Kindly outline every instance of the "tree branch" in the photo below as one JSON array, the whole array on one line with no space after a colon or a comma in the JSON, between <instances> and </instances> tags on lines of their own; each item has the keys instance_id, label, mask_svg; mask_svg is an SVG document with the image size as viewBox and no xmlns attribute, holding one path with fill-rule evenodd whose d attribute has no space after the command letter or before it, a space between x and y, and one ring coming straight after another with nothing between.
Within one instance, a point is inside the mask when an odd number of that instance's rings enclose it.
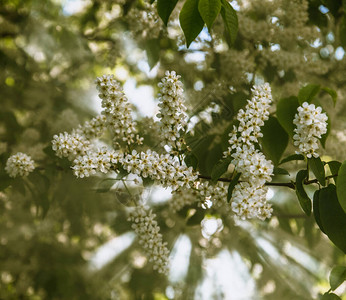
<instances>
[{"instance_id":1,"label":"tree branch","mask_svg":"<svg viewBox=\"0 0 346 300\"><path fill-rule=\"evenodd\" d=\"M265 185L270 186L278 186L287 187L292 189L295 190L295 187L296 183L294 182L266 182ZM304 181L304 184L307 185L311 184L318 183L318 180L316 179L311 179L313 180L308 180ZM232 180L232 178L220 178L216 180L218 181L225 182L231 182ZM211 180L211 177L209 176L202 175L198 175L198 178L202 179ZM337 174L333 174L335 175L330 175L325 177L326 180L337 177L339 175Z\"/></svg>"}]
</instances>

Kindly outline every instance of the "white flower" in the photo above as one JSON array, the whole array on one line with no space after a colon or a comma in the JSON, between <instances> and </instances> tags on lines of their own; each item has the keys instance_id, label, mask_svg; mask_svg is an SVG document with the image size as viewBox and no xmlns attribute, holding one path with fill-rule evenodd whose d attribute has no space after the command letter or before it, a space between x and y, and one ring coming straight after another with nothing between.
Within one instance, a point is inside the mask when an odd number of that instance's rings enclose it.
<instances>
[{"instance_id":1,"label":"white flower","mask_svg":"<svg viewBox=\"0 0 346 300\"><path fill-rule=\"evenodd\" d=\"M84 136L78 133L74 132L71 134L65 132L53 136L52 144L52 148L56 153L57 156L62 157L67 157L71 160L80 155L84 155L89 149L90 143Z\"/></svg>"},{"instance_id":2,"label":"white flower","mask_svg":"<svg viewBox=\"0 0 346 300\"><path fill-rule=\"evenodd\" d=\"M123 155L121 152L107 149L107 147L103 147L93 151L89 150L87 155L78 156L73 162L73 166L71 168L73 169L74 175L81 178L90 176L96 174L96 172L108 173L111 169L111 167L115 165L123 159Z\"/></svg>"},{"instance_id":3,"label":"white flower","mask_svg":"<svg viewBox=\"0 0 346 300\"><path fill-rule=\"evenodd\" d=\"M148 257L150 262L153 262L153 269L158 271L159 273L168 274L168 269L169 251L167 248L167 243L163 242L162 236L159 232L161 228L157 225L157 221L155 220L156 216L152 211L147 208L143 206L137 206L135 210L130 213L129 217L129 221L133 222L132 227L139 238L139 242Z\"/></svg>"},{"instance_id":4,"label":"white flower","mask_svg":"<svg viewBox=\"0 0 346 300\"><path fill-rule=\"evenodd\" d=\"M273 174L273 165L271 161L267 160L263 154L257 149L255 149L255 144L258 143L258 138L262 136L260 128L269 117L269 109L272 99L271 90L269 84L265 84L252 88L252 99L248 101L245 110L241 109L238 111L237 118L239 122L238 127L234 126L233 130L230 134L229 142L230 146L225 153L225 156L231 155L234 159L230 162L235 166L236 171L241 174L241 180L246 182L241 182L236 185L232 197L232 202L231 206L234 213L242 219L256 217L262 219L270 216L271 210L270 206L266 201L266 190L265 183L270 181Z\"/></svg>"},{"instance_id":5,"label":"white flower","mask_svg":"<svg viewBox=\"0 0 346 300\"><path fill-rule=\"evenodd\" d=\"M320 155L316 152L319 148L318 144L318 140L327 132L327 122L328 118L326 114L322 112L322 107L315 107L315 105L304 102L302 106L298 107L298 111L294 118L293 123L297 126L294 130L295 134L293 137L294 141L294 145L299 147L298 154L300 153L307 156L309 158L313 157L317 157Z\"/></svg>"},{"instance_id":6,"label":"white flower","mask_svg":"<svg viewBox=\"0 0 346 300\"><path fill-rule=\"evenodd\" d=\"M115 79L113 75L104 75L96 79L96 86L99 92L99 96L102 100L103 114L105 116L108 127L114 135L114 142L121 141L129 144L136 143L141 145L143 138L139 137L136 130L136 122L133 120L131 115L132 111L131 107L121 86Z\"/></svg>"},{"instance_id":7,"label":"white flower","mask_svg":"<svg viewBox=\"0 0 346 300\"><path fill-rule=\"evenodd\" d=\"M19 152L9 157L6 163L5 169L11 178L12 177L23 176L21 177L27 176L35 169L34 162L31 158L31 157L24 153Z\"/></svg>"},{"instance_id":8,"label":"white flower","mask_svg":"<svg viewBox=\"0 0 346 300\"><path fill-rule=\"evenodd\" d=\"M166 71L165 76L158 85L160 89L159 99L160 103L158 106L160 107L160 112L157 116L160 120L159 126L160 126L162 137L166 145L167 145L173 149L177 148L181 149L184 143L184 142L181 138L180 131L184 131L187 124L186 108L184 104L183 91L182 84L180 80L180 75L177 75L173 70L172 72Z\"/></svg>"},{"instance_id":9,"label":"white flower","mask_svg":"<svg viewBox=\"0 0 346 300\"><path fill-rule=\"evenodd\" d=\"M100 137L103 133L106 127L106 116L104 115L100 115L88 121L86 121L83 125L79 125L78 129L75 132L86 137L86 139L90 140L94 138Z\"/></svg>"}]
</instances>

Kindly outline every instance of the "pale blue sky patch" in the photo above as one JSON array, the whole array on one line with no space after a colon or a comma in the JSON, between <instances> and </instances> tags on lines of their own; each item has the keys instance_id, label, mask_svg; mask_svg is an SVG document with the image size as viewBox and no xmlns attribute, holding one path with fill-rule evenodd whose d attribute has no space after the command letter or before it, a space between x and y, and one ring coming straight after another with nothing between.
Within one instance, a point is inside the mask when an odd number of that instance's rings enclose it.
<instances>
[{"instance_id":1,"label":"pale blue sky patch","mask_svg":"<svg viewBox=\"0 0 346 300\"><path fill-rule=\"evenodd\" d=\"M169 281L173 283L182 282L186 277L189 265L192 246L190 239L187 235L180 235L175 244L171 252L170 257L170 262Z\"/></svg>"},{"instance_id":2,"label":"pale blue sky patch","mask_svg":"<svg viewBox=\"0 0 346 300\"><path fill-rule=\"evenodd\" d=\"M112 239L97 249L94 254L91 258L89 262L91 269L99 270L104 266L109 263L113 260L130 246L133 242L135 235L133 232L129 232Z\"/></svg>"},{"instance_id":3,"label":"pale blue sky patch","mask_svg":"<svg viewBox=\"0 0 346 300\"><path fill-rule=\"evenodd\" d=\"M80 12L84 10L84 8L90 4L90 1L88 0L64 0L66 1L62 1L63 14L69 16L69 15L73 15Z\"/></svg>"},{"instance_id":4,"label":"pale blue sky patch","mask_svg":"<svg viewBox=\"0 0 346 300\"><path fill-rule=\"evenodd\" d=\"M335 58L338 60L342 60L345 54L345 50L340 46L336 49L335 54Z\"/></svg>"},{"instance_id":5,"label":"pale blue sky patch","mask_svg":"<svg viewBox=\"0 0 346 300\"><path fill-rule=\"evenodd\" d=\"M206 300L213 299L236 300L258 299L256 296L257 292L255 282L240 255L236 252L231 253L225 249L218 253L218 255L214 258L206 259L203 264L204 278L196 290L195 299Z\"/></svg>"}]
</instances>

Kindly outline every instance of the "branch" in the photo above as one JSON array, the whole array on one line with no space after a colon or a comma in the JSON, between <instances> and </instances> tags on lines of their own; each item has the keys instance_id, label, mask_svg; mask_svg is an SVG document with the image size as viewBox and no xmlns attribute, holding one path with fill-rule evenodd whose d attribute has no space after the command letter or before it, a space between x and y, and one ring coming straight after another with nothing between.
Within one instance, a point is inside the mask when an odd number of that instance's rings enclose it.
<instances>
[{"instance_id":1,"label":"branch","mask_svg":"<svg viewBox=\"0 0 346 300\"><path fill-rule=\"evenodd\" d=\"M266 182L265 185L270 186L280 186L289 187L287 188L295 189L295 183L291 182L277 183L279 182ZM220 178L216 181L226 182L230 182L233 180L230 178ZM209 180L211 180L211 177L209 176L202 175L198 175L198 178ZM240 181L238 182L243 182L241 181Z\"/></svg>"},{"instance_id":2,"label":"branch","mask_svg":"<svg viewBox=\"0 0 346 300\"><path fill-rule=\"evenodd\" d=\"M295 187L296 183L294 182L266 182L265 185L270 186L278 186L287 187L292 189L295 190ZM313 180L308 180L304 181L304 184L307 185L311 184L318 183L318 180L316 179L311 179ZM231 182L232 180L232 178L220 178L216 180L218 181L225 182ZM209 176L202 175L198 175L198 178L202 179L211 180L211 177ZM325 177L326 180L337 177L339 175L337 174L333 174L335 175L330 175Z\"/></svg>"},{"instance_id":3,"label":"branch","mask_svg":"<svg viewBox=\"0 0 346 300\"><path fill-rule=\"evenodd\" d=\"M312 179L314 180L310 180L304 181L305 186L306 185L316 183L318 183L318 180L316 179ZM335 175L330 175L325 177L326 181L327 180L334 178L338 176L338 174L333 174Z\"/></svg>"}]
</instances>

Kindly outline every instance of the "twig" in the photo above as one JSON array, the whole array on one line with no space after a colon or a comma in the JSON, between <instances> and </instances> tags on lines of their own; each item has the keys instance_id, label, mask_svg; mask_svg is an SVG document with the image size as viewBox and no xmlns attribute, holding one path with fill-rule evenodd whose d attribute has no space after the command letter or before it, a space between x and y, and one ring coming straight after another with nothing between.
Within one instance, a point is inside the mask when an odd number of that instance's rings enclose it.
<instances>
[{"instance_id":1,"label":"twig","mask_svg":"<svg viewBox=\"0 0 346 300\"><path fill-rule=\"evenodd\" d=\"M265 185L270 186L279 186L291 188L291 189L295 190L295 182L266 182ZM311 184L318 183L318 181L317 179L314 179L305 181L304 180L304 184L307 185ZM231 182L232 180L232 178L218 178L217 181L226 182ZM198 178L202 179L211 180L211 177L209 176L202 175L198 175ZM326 180L337 177L339 175L335 174L334 175L330 175L325 177Z\"/></svg>"}]
</instances>

